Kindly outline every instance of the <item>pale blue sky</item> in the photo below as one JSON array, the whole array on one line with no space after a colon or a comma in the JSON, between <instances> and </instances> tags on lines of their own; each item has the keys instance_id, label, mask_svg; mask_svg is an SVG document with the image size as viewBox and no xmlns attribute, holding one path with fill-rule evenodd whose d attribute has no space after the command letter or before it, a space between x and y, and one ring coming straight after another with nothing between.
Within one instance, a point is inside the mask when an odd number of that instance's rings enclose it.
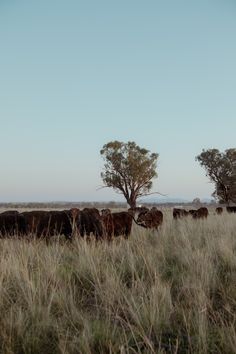
<instances>
[{"instance_id":1,"label":"pale blue sky","mask_svg":"<svg viewBox=\"0 0 236 354\"><path fill-rule=\"evenodd\" d=\"M215 147L221 150L236 146L236 5L234 0L158 0L148 1L130 0L110 1L50 0L33 1L0 0L0 148L1 154L0 201L123 200L111 190L96 190L102 183L100 175L103 165L99 152L103 145L111 140L134 141L141 146L160 154L158 166L159 178L155 181L153 189L174 198L209 197L213 189L194 157L203 149Z\"/></svg>"}]
</instances>

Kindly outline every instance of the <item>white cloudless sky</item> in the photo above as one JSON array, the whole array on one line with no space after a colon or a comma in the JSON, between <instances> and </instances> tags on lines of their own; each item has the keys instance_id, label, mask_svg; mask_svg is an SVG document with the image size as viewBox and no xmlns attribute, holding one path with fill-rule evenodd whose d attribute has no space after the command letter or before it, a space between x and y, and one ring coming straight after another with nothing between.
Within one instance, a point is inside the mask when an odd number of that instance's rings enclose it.
<instances>
[{"instance_id":1,"label":"white cloudless sky","mask_svg":"<svg viewBox=\"0 0 236 354\"><path fill-rule=\"evenodd\" d=\"M134 141L139 145L159 154L158 171L159 177L154 183L153 189L174 198L210 197L213 188L195 158L203 149L215 147L222 150L236 146L236 5L234 1L207 0L191 1L184 0L116 1L43 0L39 2L29 1L1 0L0 5L0 73L0 201L74 201L123 200L110 189L96 190L102 183L100 175L104 163L98 151L110 140Z\"/></svg>"}]
</instances>

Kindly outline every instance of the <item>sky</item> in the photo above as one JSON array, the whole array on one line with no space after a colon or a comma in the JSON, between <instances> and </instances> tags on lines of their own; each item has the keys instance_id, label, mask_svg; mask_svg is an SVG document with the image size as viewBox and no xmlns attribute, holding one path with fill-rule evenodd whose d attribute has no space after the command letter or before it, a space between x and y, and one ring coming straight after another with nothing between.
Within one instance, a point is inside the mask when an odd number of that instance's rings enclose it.
<instances>
[{"instance_id":1,"label":"sky","mask_svg":"<svg viewBox=\"0 0 236 354\"><path fill-rule=\"evenodd\" d=\"M39 1L25 0L0 0L0 202L29 201L122 201L122 196L107 188L99 189L102 185L101 174L104 164L99 150L109 141L134 141L140 146L159 154L157 173L158 177L153 184L153 190L164 194L169 198L210 198L214 188L195 158L203 149L216 148L222 151L236 146L236 4L234 0L149 0L145 1L135 0L85 0L43 0Z\"/></svg>"}]
</instances>

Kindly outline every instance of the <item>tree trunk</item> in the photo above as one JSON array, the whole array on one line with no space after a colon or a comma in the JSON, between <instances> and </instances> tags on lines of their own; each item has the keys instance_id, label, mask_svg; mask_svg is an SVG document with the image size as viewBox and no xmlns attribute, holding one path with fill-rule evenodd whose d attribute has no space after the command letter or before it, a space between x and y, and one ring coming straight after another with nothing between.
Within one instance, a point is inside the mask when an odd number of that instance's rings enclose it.
<instances>
[{"instance_id":1,"label":"tree trunk","mask_svg":"<svg viewBox=\"0 0 236 354\"><path fill-rule=\"evenodd\" d=\"M132 209L136 208L136 199L132 198L129 198L129 200L127 200L127 202Z\"/></svg>"}]
</instances>

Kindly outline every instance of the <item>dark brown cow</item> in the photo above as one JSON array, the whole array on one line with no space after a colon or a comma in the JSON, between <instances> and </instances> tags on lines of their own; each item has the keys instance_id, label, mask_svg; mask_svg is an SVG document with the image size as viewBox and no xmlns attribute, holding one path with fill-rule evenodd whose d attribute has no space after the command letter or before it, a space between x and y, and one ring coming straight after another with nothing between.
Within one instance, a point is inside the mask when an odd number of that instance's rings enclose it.
<instances>
[{"instance_id":1,"label":"dark brown cow","mask_svg":"<svg viewBox=\"0 0 236 354\"><path fill-rule=\"evenodd\" d=\"M135 216L140 214L141 212L145 212L149 210L147 207L143 206L144 207L140 207L130 208L128 209L128 213L129 213L135 217Z\"/></svg>"},{"instance_id":2,"label":"dark brown cow","mask_svg":"<svg viewBox=\"0 0 236 354\"><path fill-rule=\"evenodd\" d=\"M2 212L1 215L17 215L20 213L16 210L9 210Z\"/></svg>"},{"instance_id":3,"label":"dark brown cow","mask_svg":"<svg viewBox=\"0 0 236 354\"><path fill-rule=\"evenodd\" d=\"M217 207L216 209L216 213L219 215L221 215L223 212L223 208L221 207Z\"/></svg>"},{"instance_id":4,"label":"dark brown cow","mask_svg":"<svg viewBox=\"0 0 236 354\"><path fill-rule=\"evenodd\" d=\"M226 209L228 213L236 213L236 206L227 206Z\"/></svg>"},{"instance_id":5,"label":"dark brown cow","mask_svg":"<svg viewBox=\"0 0 236 354\"><path fill-rule=\"evenodd\" d=\"M105 230L106 237L109 241L114 235L116 237L122 235L126 238L128 238L131 232L132 226L133 217L131 213L127 212L123 211L125 212L108 213L102 216L102 218Z\"/></svg>"},{"instance_id":6,"label":"dark brown cow","mask_svg":"<svg viewBox=\"0 0 236 354\"><path fill-rule=\"evenodd\" d=\"M79 213L75 214L75 209L71 210L55 211L50 211L49 214L46 218L42 218L39 225L39 231L47 237L55 235L64 235L66 238L71 240L73 235L75 223L77 221L77 217Z\"/></svg>"},{"instance_id":7,"label":"dark brown cow","mask_svg":"<svg viewBox=\"0 0 236 354\"><path fill-rule=\"evenodd\" d=\"M24 217L26 224L26 233L29 234L33 234L39 236L40 236L39 232L39 225L41 218L46 218L46 216L50 214L49 213L48 211L35 210L37 211L33 211L23 212L20 214Z\"/></svg>"},{"instance_id":8,"label":"dark brown cow","mask_svg":"<svg viewBox=\"0 0 236 354\"><path fill-rule=\"evenodd\" d=\"M112 213L113 222L114 226L114 236L117 236L124 235L126 239L130 235L132 226L133 217L130 213L123 211L124 212L120 212Z\"/></svg>"},{"instance_id":9,"label":"dark brown cow","mask_svg":"<svg viewBox=\"0 0 236 354\"><path fill-rule=\"evenodd\" d=\"M184 210L186 209L174 208L173 211L173 217L174 219L178 219L189 215L188 211Z\"/></svg>"},{"instance_id":10,"label":"dark brown cow","mask_svg":"<svg viewBox=\"0 0 236 354\"><path fill-rule=\"evenodd\" d=\"M102 218L97 208L84 208L80 213L77 222L77 226L80 236L84 237L85 235L89 236L91 233L97 238L95 239L100 239L104 237L104 232L105 232L102 220Z\"/></svg>"},{"instance_id":11,"label":"dark brown cow","mask_svg":"<svg viewBox=\"0 0 236 354\"><path fill-rule=\"evenodd\" d=\"M0 236L2 237L15 236L23 236L26 232L26 225L24 217L18 213L15 213L5 212L0 214Z\"/></svg>"},{"instance_id":12,"label":"dark brown cow","mask_svg":"<svg viewBox=\"0 0 236 354\"><path fill-rule=\"evenodd\" d=\"M207 218L208 214L208 209L206 207L202 207L198 209L192 213L192 217L195 219L198 219Z\"/></svg>"},{"instance_id":13,"label":"dark brown cow","mask_svg":"<svg viewBox=\"0 0 236 354\"><path fill-rule=\"evenodd\" d=\"M104 228L105 234L104 232L106 240L111 240L111 239L114 235L114 227L113 216L111 212L110 213L106 212L108 213L101 214L103 215L101 216Z\"/></svg>"},{"instance_id":14,"label":"dark brown cow","mask_svg":"<svg viewBox=\"0 0 236 354\"><path fill-rule=\"evenodd\" d=\"M162 224L163 220L163 213L159 210L155 209L157 210L150 210L145 212L141 212L138 217L137 219L137 223L146 228L151 228L158 229L158 227Z\"/></svg>"},{"instance_id":15,"label":"dark brown cow","mask_svg":"<svg viewBox=\"0 0 236 354\"><path fill-rule=\"evenodd\" d=\"M189 214L194 215L197 210L196 209L192 209L188 211Z\"/></svg>"},{"instance_id":16,"label":"dark brown cow","mask_svg":"<svg viewBox=\"0 0 236 354\"><path fill-rule=\"evenodd\" d=\"M111 213L111 210L108 208L103 209L101 211L101 215L103 216L107 215Z\"/></svg>"},{"instance_id":17,"label":"dark brown cow","mask_svg":"<svg viewBox=\"0 0 236 354\"><path fill-rule=\"evenodd\" d=\"M76 225L79 213L79 209L74 208L70 210L56 211L35 211L25 212L21 214L25 218L27 229L27 233L36 235L38 237L45 237L47 240L50 236L59 235L64 235L67 239L71 239L73 235L74 230L74 226Z\"/></svg>"}]
</instances>

